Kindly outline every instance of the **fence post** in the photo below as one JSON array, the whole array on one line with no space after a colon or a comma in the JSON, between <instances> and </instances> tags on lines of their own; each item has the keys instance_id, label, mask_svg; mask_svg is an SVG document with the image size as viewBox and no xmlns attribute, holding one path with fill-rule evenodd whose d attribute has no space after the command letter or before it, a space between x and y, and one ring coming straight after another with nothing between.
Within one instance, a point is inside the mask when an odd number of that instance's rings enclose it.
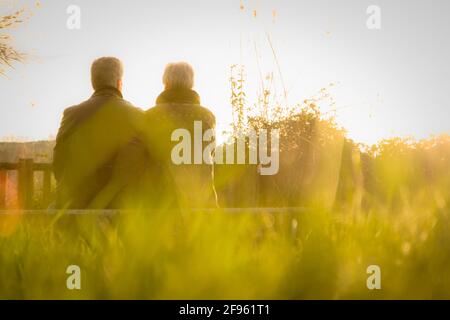
<instances>
[{"instance_id":1,"label":"fence post","mask_svg":"<svg viewBox=\"0 0 450 320\"><path fill-rule=\"evenodd\" d=\"M19 159L18 180L18 194L19 204L22 209L31 209L33 204L34 188L34 159Z\"/></svg>"},{"instance_id":2,"label":"fence post","mask_svg":"<svg viewBox=\"0 0 450 320\"><path fill-rule=\"evenodd\" d=\"M51 196L51 173L52 173L51 169L47 169L43 171L43 200L44 206L48 206L50 204Z\"/></svg>"},{"instance_id":3,"label":"fence post","mask_svg":"<svg viewBox=\"0 0 450 320\"><path fill-rule=\"evenodd\" d=\"M0 169L0 209L2 209L6 208L6 187L7 175L7 171L5 170Z\"/></svg>"}]
</instances>

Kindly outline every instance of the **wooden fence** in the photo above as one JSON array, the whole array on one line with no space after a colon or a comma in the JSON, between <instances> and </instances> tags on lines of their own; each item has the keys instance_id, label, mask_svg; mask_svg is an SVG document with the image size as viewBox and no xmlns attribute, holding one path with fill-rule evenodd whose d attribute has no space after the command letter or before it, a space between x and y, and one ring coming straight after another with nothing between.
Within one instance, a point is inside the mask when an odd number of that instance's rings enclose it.
<instances>
[{"instance_id":1,"label":"wooden fence","mask_svg":"<svg viewBox=\"0 0 450 320\"><path fill-rule=\"evenodd\" d=\"M17 192L17 204L14 208L23 213L49 214L57 212L38 210L48 208L52 200L52 163L35 163L33 159L20 159L18 163L1 163L0 161L0 214L13 213L9 207L7 211L1 211L7 208L7 188L11 188L11 179L8 179L8 172L13 171L17 171L17 187L12 186ZM255 167L248 170L242 166L230 166L222 168L219 166L216 171L222 172L222 178L216 186L219 194L219 199L224 200L219 204L224 208L220 210L231 213L243 212L268 212L275 213L296 211L295 212L306 210L302 207L281 205L276 204L264 203L261 199L266 194L261 192L261 186L264 186L264 180L257 173ZM37 198L37 193L35 189L35 172L43 172L41 199ZM72 213L77 215L86 213L86 211L74 210ZM115 213L112 211L102 212L107 215Z\"/></svg>"},{"instance_id":2,"label":"wooden fence","mask_svg":"<svg viewBox=\"0 0 450 320\"><path fill-rule=\"evenodd\" d=\"M17 190L17 205L18 209L23 210L42 209L48 207L52 200L52 192L51 188L52 176L52 163L37 163L32 159L21 159L16 163L5 163L0 162L0 210L7 208L7 191L8 185L14 189L14 195ZM216 190L220 194L221 206L234 207L259 207L261 203L258 191L260 177L255 166L251 165L218 165L216 168ZM37 199L37 194L35 188L35 172L43 172L43 177L42 198ZM8 171L17 171L17 187L12 185L12 180L8 178ZM39 202L39 206L35 205Z\"/></svg>"},{"instance_id":3,"label":"wooden fence","mask_svg":"<svg viewBox=\"0 0 450 320\"><path fill-rule=\"evenodd\" d=\"M35 201L35 172L43 172L43 177L42 198L41 200L43 205L46 206L51 202L52 165L48 163L35 163L33 159L20 159L18 163L0 163L0 209L6 208L8 176L8 172L13 171L17 171L17 199L19 208L26 210L33 209Z\"/></svg>"}]
</instances>

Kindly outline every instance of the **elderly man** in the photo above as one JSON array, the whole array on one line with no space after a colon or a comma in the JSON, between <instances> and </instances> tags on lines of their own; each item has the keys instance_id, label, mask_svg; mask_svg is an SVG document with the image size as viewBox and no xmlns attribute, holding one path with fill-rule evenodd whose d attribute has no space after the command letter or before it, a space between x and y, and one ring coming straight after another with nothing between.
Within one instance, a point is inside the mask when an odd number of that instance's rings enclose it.
<instances>
[{"instance_id":1,"label":"elderly man","mask_svg":"<svg viewBox=\"0 0 450 320\"><path fill-rule=\"evenodd\" d=\"M89 208L99 192L110 180L113 164L118 153L125 146L138 134L143 115L141 111L123 99L122 90L123 67L121 61L112 57L103 57L93 62L91 69L92 86L95 91L91 98L81 104L65 109L61 125L58 133L54 150L54 173L58 184L56 206L65 209L82 209Z\"/></svg>"}]
</instances>

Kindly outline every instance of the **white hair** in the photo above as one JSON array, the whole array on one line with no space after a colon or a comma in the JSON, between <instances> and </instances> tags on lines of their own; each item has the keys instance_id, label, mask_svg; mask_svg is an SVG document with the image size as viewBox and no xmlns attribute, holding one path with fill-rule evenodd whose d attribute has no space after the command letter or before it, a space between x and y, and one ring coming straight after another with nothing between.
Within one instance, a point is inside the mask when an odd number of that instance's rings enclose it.
<instances>
[{"instance_id":1,"label":"white hair","mask_svg":"<svg viewBox=\"0 0 450 320\"><path fill-rule=\"evenodd\" d=\"M166 66L163 77L163 83L166 89L170 89L176 87L181 88L192 89L194 86L194 71L191 65L185 62L179 62L175 63L170 63Z\"/></svg>"},{"instance_id":2,"label":"white hair","mask_svg":"<svg viewBox=\"0 0 450 320\"><path fill-rule=\"evenodd\" d=\"M113 57L103 57L94 61L91 67L91 79L94 90L102 89L106 87L110 87L117 88L118 82L122 79L123 75L123 66L122 62L118 59Z\"/></svg>"}]
</instances>

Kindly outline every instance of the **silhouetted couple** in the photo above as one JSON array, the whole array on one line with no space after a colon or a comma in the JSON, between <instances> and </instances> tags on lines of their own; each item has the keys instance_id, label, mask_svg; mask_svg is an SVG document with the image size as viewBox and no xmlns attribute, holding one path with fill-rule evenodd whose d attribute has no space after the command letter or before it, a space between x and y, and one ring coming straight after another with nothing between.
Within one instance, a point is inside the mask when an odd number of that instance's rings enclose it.
<instances>
[{"instance_id":1,"label":"silhouetted couple","mask_svg":"<svg viewBox=\"0 0 450 320\"><path fill-rule=\"evenodd\" d=\"M57 182L57 194L56 207L63 209L87 209L192 208L216 207L216 198L213 181L213 164L175 164L172 160L172 152L178 142L173 140L172 134L178 129L188 130L194 137L194 121L202 121L202 130L215 129L215 117L209 110L201 106L199 94L192 90L194 83L194 73L192 67L186 63L174 63L167 66L163 76L163 82L165 89L156 100L156 106L144 112L122 98L122 89L123 67L120 60L110 57L104 57L93 62L91 69L91 79L94 93L89 100L65 110L61 125L57 137L54 152L54 172Z\"/></svg>"}]
</instances>

